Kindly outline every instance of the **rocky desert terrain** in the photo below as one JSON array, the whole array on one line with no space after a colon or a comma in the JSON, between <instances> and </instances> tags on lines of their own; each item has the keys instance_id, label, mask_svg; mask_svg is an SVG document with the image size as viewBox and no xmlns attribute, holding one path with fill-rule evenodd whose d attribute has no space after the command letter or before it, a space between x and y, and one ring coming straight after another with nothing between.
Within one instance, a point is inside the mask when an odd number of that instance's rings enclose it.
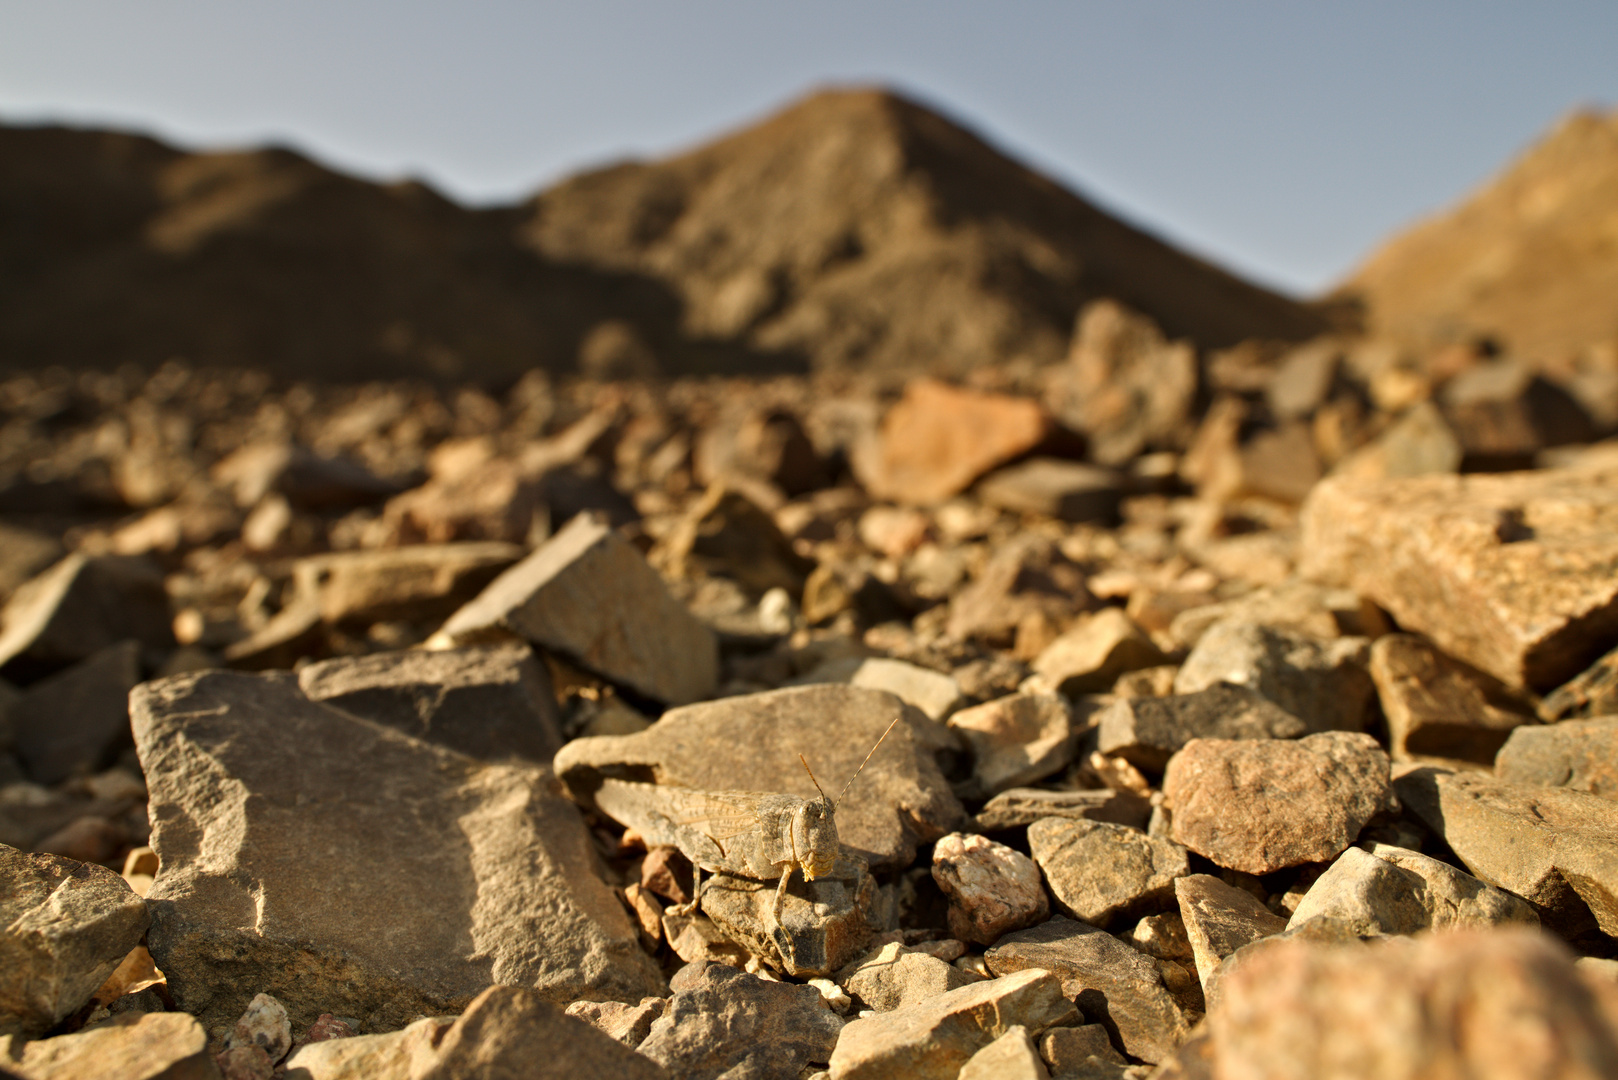
<instances>
[{"instance_id":1,"label":"rocky desert terrain","mask_svg":"<svg viewBox=\"0 0 1618 1080\"><path fill-rule=\"evenodd\" d=\"M1105 214L931 111L882 91L822 92L745 131L674 158L585 172L510 208L467 211L419 185L372 186L281 150L188 155L136 135L0 128L0 1073L21 1078L988 1078L1594 1078L1618 1075L1618 297L1618 250L1600 234L1618 215L1618 118L1574 115L1459 208L1391 241L1330 296L1306 304L1260 289Z\"/></svg>"}]
</instances>

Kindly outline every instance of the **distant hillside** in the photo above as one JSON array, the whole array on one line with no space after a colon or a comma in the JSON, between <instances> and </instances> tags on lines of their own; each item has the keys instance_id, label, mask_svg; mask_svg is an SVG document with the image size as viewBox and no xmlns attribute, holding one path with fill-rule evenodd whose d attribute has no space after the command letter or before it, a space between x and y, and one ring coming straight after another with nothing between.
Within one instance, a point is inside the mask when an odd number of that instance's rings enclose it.
<instances>
[{"instance_id":1,"label":"distant hillside","mask_svg":"<svg viewBox=\"0 0 1618 1080\"><path fill-rule=\"evenodd\" d=\"M515 208L472 212L417 184L378 185L338 174L287 150L188 154L141 136L59 128L0 128L0 366L153 364L177 355L198 364L251 364L289 376L345 379L405 375L502 381L532 367L612 373L754 371L812 366L917 366L948 374L1016 356L1050 361L1064 354L1079 306L1109 294L1158 320L1170 334L1217 346L1251 336L1300 338L1321 325L1313 310L1252 285L1123 224L924 108L877 90L820 93L755 127L662 163L620 165L569 180Z\"/></svg>"},{"instance_id":2,"label":"distant hillside","mask_svg":"<svg viewBox=\"0 0 1618 1080\"><path fill-rule=\"evenodd\" d=\"M1337 298L1358 298L1364 305L1369 330L1418 341L1440 341L1484 333L1502 339L1514 351L1538 360L1557 361L1592 344L1618 341L1618 113L1579 112L1568 117L1503 172L1458 206L1388 241L1337 292Z\"/></svg>"}]
</instances>

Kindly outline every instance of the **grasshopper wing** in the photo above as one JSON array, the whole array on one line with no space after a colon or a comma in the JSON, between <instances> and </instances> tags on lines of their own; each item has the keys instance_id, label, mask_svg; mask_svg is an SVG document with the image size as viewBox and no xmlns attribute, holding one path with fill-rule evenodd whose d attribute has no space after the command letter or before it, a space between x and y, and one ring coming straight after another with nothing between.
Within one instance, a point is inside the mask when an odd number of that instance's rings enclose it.
<instances>
[{"instance_id":1,"label":"grasshopper wing","mask_svg":"<svg viewBox=\"0 0 1618 1080\"><path fill-rule=\"evenodd\" d=\"M757 830L761 794L731 791L721 792L609 780L595 793L596 804L608 815L640 832L650 843L675 845L694 861L729 862L729 841Z\"/></svg>"},{"instance_id":2,"label":"grasshopper wing","mask_svg":"<svg viewBox=\"0 0 1618 1080\"><path fill-rule=\"evenodd\" d=\"M762 796L758 793L731 791L714 792L695 789L667 788L668 799L663 808L668 819L676 825L696 830L712 841L722 857L728 857L725 842L759 828L758 810Z\"/></svg>"}]
</instances>

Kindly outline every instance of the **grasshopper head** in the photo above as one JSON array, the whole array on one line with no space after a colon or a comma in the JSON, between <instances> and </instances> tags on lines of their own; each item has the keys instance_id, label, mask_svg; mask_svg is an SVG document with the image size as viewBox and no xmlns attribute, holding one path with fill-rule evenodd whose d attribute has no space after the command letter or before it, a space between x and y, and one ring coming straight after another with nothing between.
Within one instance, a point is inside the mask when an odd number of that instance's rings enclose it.
<instances>
[{"instance_id":1,"label":"grasshopper head","mask_svg":"<svg viewBox=\"0 0 1618 1080\"><path fill-rule=\"evenodd\" d=\"M839 842L834 815L834 805L823 797L807 801L794 811L791 824L793 846L800 859L805 879L811 880L831 872L834 868L839 852Z\"/></svg>"}]
</instances>

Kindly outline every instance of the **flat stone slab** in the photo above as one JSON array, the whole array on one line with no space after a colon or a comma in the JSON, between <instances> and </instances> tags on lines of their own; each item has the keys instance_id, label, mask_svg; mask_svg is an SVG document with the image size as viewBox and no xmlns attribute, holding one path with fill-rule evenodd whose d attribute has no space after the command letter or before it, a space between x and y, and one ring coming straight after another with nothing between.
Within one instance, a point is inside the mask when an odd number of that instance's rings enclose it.
<instances>
[{"instance_id":1,"label":"flat stone slab","mask_svg":"<svg viewBox=\"0 0 1618 1080\"><path fill-rule=\"evenodd\" d=\"M505 571L442 626L439 636L452 644L473 644L509 633L563 655L607 679L664 703L684 704L710 695L718 679L718 651L713 633L673 597L644 556L598 517L581 513L520 563Z\"/></svg>"},{"instance_id":2,"label":"flat stone slab","mask_svg":"<svg viewBox=\"0 0 1618 1080\"><path fill-rule=\"evenodd\" d=\"M1120 475L1111 470L1063 459L1033 458L991 473L977 485L976 495L985 504L1017 513L1036 514L1073 522L1111 522L1116 520L1120 500L1124 493L1124 485Z\"/></svg>"},{"instance_id":3,"label":"flat stone slab","mask_svg":"<svg viewBox=\"0 0 1618 1080\"><path fill-rule=\"evenodd\" d=\"M1584 720L1565 720L1546 726L1522 726L1514 729L1495 758L1495 772L1500 779L1512 783L1582 791L1610 798L1618 798L1618 715Z\"/></svg>"},{"instance_id":4,"label":"flat stone slab","mask_svg":"<svg viewBox=\"0 0 1618 1080\"><path fill-rule=\"evenodd\" d=\"M1491 763L1514 729L1534 720L1532 706L1524 695L1514 693L1489 675L1444 655L1429 643L1413 635L1391 634L1379 638L1371 647L1369 669L1375 683L1388 726L1391 755L1398 761L1421 755Z\"/></svg>"},{"instance_id":5,"label":"flat stone slab","mask_svg":"<svg viewBox=\"0 0 1618 1080\"><path fill-rule=\"evenodd\" d=\"M1294 738L1310 733L1307 724L1251 688L1218 682L1200 691L1157 698L1125 698L1116 700L1096 714L1097 748L1103 754L1121 757L1142 770L1160 774L1173 754L1194 738L1237 739Z\"/></svg>"},{"instance_id":6,"label":"flat stone slab","mask_svg":"<svg viewBox=\"0 0 1618 1080\"><path fill-rule=\"evenodd\" d=\"M1312 577L1346 584L1382 606L1406 629L1425 634L1445 652L1491 674L1509 685L1546 692L1586 669L1618 636L1618 469L1587 468L1491 475L1431 476L1373 482L1328 479L1315 487L1301 513L1303 570Z\"/></svg>"},{"instance_id":7,"label":"flat stone slab","mask_svg":"<svg viewBox=\"0 0 1618 1080\"><path fill-rule=\"evenodd\" d=\"M1053 790L1030 788L1016 788L999 793L974 818L976 829L982 832L997 832L1026 826L1043 818L1058 817L1112 822L1144 829L1152 812L1148 799L1133 792L1107 789Z\"/></svg>"},{"instance_id":8,"label":"flat stone slab","mask_svg":"<svg viewBox=\"0 0 1618 1080\"><path fill-rule=\"evenodd\" d=\"M1028 843L1034 859L1043 872L1059 910L1077 920L1102 927L1170 905L1176 879L1190 872L1185 847L1124 825L1069 818L1045 818L1028 826Z\"/></svg>"},{"instance_id":9,"label":"flat stone slab","mask_svg":"<svg viewBox=\"0 0 1618 1080\"><path fill-rule=\"evenodd\" d=\"M934 760L934 749L953 744L948 731L889 693L837 684L822 684L739 696L672 709L650 728L634 735L579 738L566 744L554 760L557 773L575 797L587 803L602 778L610 777L713 791L736 790L785 793L813 800L819 793L797 756L804 755L829 796L835 799L897 715L902 717L837 807L836 824L841 842L876 868L908 865L915 857L918 842L935 840L956 827L964 814Z\"/></svg>"},{"instance_id":10,"label":"flat stone slab","mask_svg":"<svg viewBox=\"0 0 1618 1080\"><path fill-rule=\"evenodd\" d=\"M1490 885L1447 864L1414 851L1375 842L1365 849L1350 846L1309 888L1288 922L1288 928L1300 927L1314 918L1328 918L1347 925L1362 935L1409 935L1425 930L1481 928L1512 922L1538 925L1539 920L1530 904L1519 896Z\"/></svg>"},{"instance_id":11,"label":"flat stone slab","mask_svg":"<svg viewBox=\"0 0 1618 1080\"><path fill-rule=\"evenodd\" d=\"M1217 623L1204 632L1181 666L1172 686L1177 695L1191 694L1221 684L1246 686L1304 722L1309 732L1364 730L1367 707L1375 695L1375 687L1366 669L1367 641L1354 637L1323 641L1290 630L1248 622L1228 621Z\"/></svg>"},{"instance_id":12,"label":"flat stone slab","mask_svg":"<svg viewBox=\"0 0 1618 1080\"><path fill-rule=\"evenodd\" d=\"M458 1012L492 983L532 987L556 1001L592 998L637 1001L664 986L620 903L597 875L596 858L580 815L542 767L484 763L306 699L293 676L200 672L144 684L131 695L132 722L151 797L152 842L162 866L147 898L154 914L149 946L179 1006L213 1027L234 1021L259 991L280 999L299 1029L324 1012L358 1018L364 1031L400 1027L416 1016Z\"/></svg>"},{"instance_id":13,"label":"flat stone slab","mask_svg":"<svg viewBox=\"0 0 1618 1080\"><path fill-rule=\"evenodd\" d=\"M84 1005L141 939L151 921L145 904L121 877L107 868L47 854L22 852L0 844L0 1034L36 1038Z\"/></svg>"},{"instance_id":14,"label":"flat stone slab","mask_svg":"<svg viewBox=\"0 0 1618 1080\"><path fill-rule=\"evenodd\" d=\"M1181 877L1173 883L1181 919L1201 985L1207 991L1212 976L1226 957L1252 942L1286 930L1287 921L1271 912L1251 894L1210 875L1198 874Z\"/></svg>"},{"instance_id":15,"label":"flat stone slab","mask_svg":"<svg viewBox=\"0 0 1618 1080\"><path fill-rule=\"evenodd\" d=\"M91 557L75 552L17 588L0 613L0 668L34 674L57 670L130 638L149 650L164 650L174 646L161 568L145 557L108 555Z\"/></svg>"},{"instance_id":16,"label":"flat stone slab","mask_svg":"<svg viewBox=\"0 0 1618 1080\"><path fill-rule=\"evenodd\" d=\"M385 619L435 623L449 616L523 556L523 547L494 541L411 545L395 548L327 553L298 559L293 566L293 586L301 595L316 599L322 618L329 623L369 623Z\"/></svg>"},{"instance_id":17,"label":"flat stone slab","mask_svg":"<svg viewBox=\"0 0 1618 1080\"><path fill-rule=\"evenodd\" d=\"M181 1013L124 1013L82 1031L24 1043L0 1035L0 1075L21 1077L25 1080L186 1080L218 1077L206 1030L195 1018Z\"/></svg>"}]
</instances>

